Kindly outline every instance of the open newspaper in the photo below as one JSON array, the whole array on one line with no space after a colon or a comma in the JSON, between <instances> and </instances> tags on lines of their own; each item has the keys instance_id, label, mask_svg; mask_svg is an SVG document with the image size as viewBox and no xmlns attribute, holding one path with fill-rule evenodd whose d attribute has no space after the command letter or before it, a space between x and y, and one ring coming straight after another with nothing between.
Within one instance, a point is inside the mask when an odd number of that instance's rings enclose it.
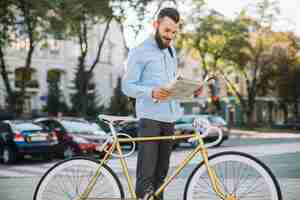
<instances>
[{"instance_id":1,"label":"open newspaper","mask_svg":"<svg viewBox=\"0 0 300 200\"><path fill-rule=\"evenodd\" d=\"M168 84L163 87L165 89L171 92L169 99L175 99L177 100L191 98L196 90L199 89L202 84L202 81L189 79L184 77L180 75L181 76L178 76L172 81Z\"/></svg>"}]
</instances>

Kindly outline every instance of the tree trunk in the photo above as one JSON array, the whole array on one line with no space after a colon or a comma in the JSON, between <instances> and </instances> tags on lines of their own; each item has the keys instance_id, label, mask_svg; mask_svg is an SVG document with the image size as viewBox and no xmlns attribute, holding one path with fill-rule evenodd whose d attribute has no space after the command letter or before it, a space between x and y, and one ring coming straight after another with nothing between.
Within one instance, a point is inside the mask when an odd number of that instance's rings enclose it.
<instances>
[{"instance_id":1,"label":"tree trunk","mask_svg":"<svg viewBox=\"0 0 300 200\"><path fill-rule=\"evenodd\" d=\"M273 116L274 102L270 101L269 103L268 101L268 121L269 125L272 125L273 123Z\"/></svg>"},{"instance_id":2,"label":"tree trunk","mask_svg":"<svg viewBox=\"0 0 300 200\"><path fill-rule=\"evenodd\" d=\"M4 82L5 87L7 95L8 107L8 109L10 112L15 114L16 110L16 98L15 93L12 89L8 76L8 74L5 61L4 59L4 55L1 46L0 48L0 61L1 75Z\"/></svg>"},{"instance_id":3,"label":"tree trunk","mask_svg":"<svg viewBox=\"0 0 300 200\"><path fill-rule=\"evenodd\" d=\"M252 128L254 128L255 124L254 116L255 100L253 97L249 96L246 114L247 116L247 124L246 122L247 127Z\"/></svg>"},{"instance_id":4,"label":"tree trunk","mask_svg":"<svg viewBox=\"0 0 300 200\"><path fill-rule=\"evenodd\" d=\"M29 45L29 49L26 56L26 59L23 73L22 74L20 93L20 94L19 98L21 102L20 107L20 114L23 114L24 110L24 104L26 96L26 85L28 81L30 80L31 76L31 71L30 71L33 53L35 49L35 41L37 41L38 40L34 37L35 31L37 27L37 19L33 18L30 12L30 8L28 2L24 1L19 1L19 7L21 11L24 18L24 25L26 28L26 34L28 35ZM29 80L24 79L28 72L29 76Z\"/></svg>"},{"instance_id":5,"label":"tree trunk","mask_svg":"<svg viewBox=\"0 0 300 200\"><path fill-rule=\"evenodd\" d=\"M285 102L281 102L281 105L280 106L283 112L284 118L284 123L286 123L288 118L288 110L287 103Z\"/></svg>"},{"instance_id":6,"label":"tree trunk","mask_svg":"<svg viewBox=\"0 0 300 200\"><path fill-rule=\"evenodd\" d=\"M295 120L298 120L299 118L299 109L298 111L299 107L299 101L298 103L297 98L294 102L294 116Z\"/></svg>"}]
</instances>

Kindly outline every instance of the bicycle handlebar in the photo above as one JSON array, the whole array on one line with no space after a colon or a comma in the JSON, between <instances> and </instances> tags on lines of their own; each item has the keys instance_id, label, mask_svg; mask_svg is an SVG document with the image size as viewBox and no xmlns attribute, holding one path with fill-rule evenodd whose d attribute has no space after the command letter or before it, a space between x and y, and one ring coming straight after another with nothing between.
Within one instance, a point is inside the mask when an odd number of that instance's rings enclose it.
<instances>
[{"instance_id":1,"label":"bicycle handlebar","mask_svg":"<svg viewBox=\"0 0 300 200\"><path fill-rule=\"evenodd\" d=\"M212 126L208 126L205 131L197 131L201 133L198 134L201 134L201 137L204 138L208 137L209 133L213 132L217 132L218 136L216 140L212 142L208 143L204 145L207 148L212 147L216 145L220 142L221 142L221 141L223 137L223 130L222 132L221 128L216 127ZM197 138L191 138L187 140L190 142L192 142L197 140Z\"/></svg>"}]
</instances>

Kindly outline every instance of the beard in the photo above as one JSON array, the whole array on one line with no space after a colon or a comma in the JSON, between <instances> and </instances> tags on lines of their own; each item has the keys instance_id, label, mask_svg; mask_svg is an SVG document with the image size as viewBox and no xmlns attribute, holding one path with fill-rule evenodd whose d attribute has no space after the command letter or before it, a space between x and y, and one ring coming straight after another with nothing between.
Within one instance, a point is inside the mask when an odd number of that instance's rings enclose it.
<instances>
[{"instance_id":1,"label":"beard","mask_svg":"<svg viewBox=\"0 0 300 200\"><path fill-rule=\"evenodd\" d=\"M155 34L155 39L159 48L161 49L165 49L169 47L169 44L165 44L160 33L159 34L159 30L157 30Z\"/></svg>"}]
</instances>

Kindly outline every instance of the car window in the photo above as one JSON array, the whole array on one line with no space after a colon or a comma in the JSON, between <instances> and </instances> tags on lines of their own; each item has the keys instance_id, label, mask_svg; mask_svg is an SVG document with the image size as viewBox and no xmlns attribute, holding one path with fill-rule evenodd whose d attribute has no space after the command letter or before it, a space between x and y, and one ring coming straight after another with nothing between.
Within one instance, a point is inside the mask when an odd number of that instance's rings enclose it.
<instances>
[{"instance_id":1,"label":"car window","mask_svg":"<svg viewBox=\"0 0 300 200\"><path fill-rule=\"evenodd\" d=\"M49 128L49 122L47 121L42 121L40 122L36 122L34 123L42 127L44 129L42 130L48 131L52 130Z\"/></svg>"},{"instance_id":2,"label":"car window","mask_svg":"<svg viewBox=\"0 0 300 200\"><path fill-rule=\"evenodd\" d=\"M75 132L73 133L82 132L89 132L102 131L99 126L92 125L89 123L82 122L76 121L72 121L62 120L61 123L68 132Z\"/></svg>"},{"instance_id":3,"label":"car window","mask_svg":"<svg viewBox=\"0 0 300 200\"><path fill-rule=\"evenodd\" d=\"M21 131L19 132L26 131L39 131L43 130L42 127L41 127L37 125L32 123L29 123L25 122L27 123L23 123L13 124L12 126L15 131Z\"/></svg>"},{"instance_id":4,"label":"car window","mask_svg":"<svg viewBox=\"0 0 300 200\"><path fill-rule=\"evenodd\" d=\"M11 132L10 131L10 128L8 124L4 123L1 123L0 126L0 134L7 133Z\"/></svg>"},{"instance_id":5,"label":"car window","mask_svg":"<svg viewBox=\"0 0 300 200\"><path fill-rule=\"evenodd\" d=\"M208 118L209 122L211 122L213 124L226 125L226 121L221 117L219 116L209 116Z\"/></svg>"},{"instance_id":6,"label":"car window","mask_svg":"<svg viewBox=\"0 0 300 200\"><path fill-rule=\"evenodd\" d=\"M64 130L63 124L62 126L59 122L55 121L50 121L49 126L50 126L52 130L57 129Z\"/></svg>"},{"instance_id":7,"label":"car window","mask_svg":"<svg viewBox=\"0 0 300 200\"><path fill-rule=\"evenodd\" d=\"M184 117L180 118L180 119L176 121L176 124L188 124L193 123L194 119L194 117Z\"/></svg>"}]
</instances>

